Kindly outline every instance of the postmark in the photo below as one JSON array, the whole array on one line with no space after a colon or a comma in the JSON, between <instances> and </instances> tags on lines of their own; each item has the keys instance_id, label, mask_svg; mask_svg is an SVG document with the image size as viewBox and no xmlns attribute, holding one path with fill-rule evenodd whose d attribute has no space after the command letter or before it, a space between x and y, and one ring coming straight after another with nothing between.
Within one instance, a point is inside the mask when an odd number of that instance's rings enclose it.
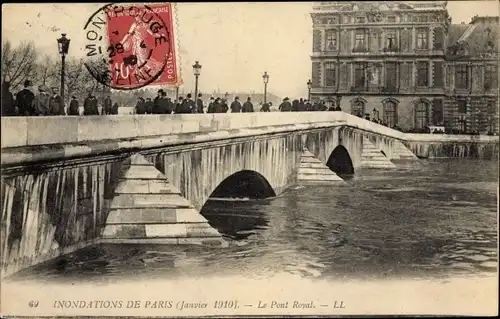
<instances>
[{"instance_id":1,"label":"postmark","mask_svg":"<svg viewBox=\"0 0 500 319\"><path fill-rule=\"evenodd\" d=\"M86 42L84 47L86 68L97 81L114 89L123 90L137 89L149 85L174 85L179 82L177 70L173 21L173 8L170 3L154 4L123 4L111 3L100 8L90 17L84 27Z\"/></svg>"}]
</instances>

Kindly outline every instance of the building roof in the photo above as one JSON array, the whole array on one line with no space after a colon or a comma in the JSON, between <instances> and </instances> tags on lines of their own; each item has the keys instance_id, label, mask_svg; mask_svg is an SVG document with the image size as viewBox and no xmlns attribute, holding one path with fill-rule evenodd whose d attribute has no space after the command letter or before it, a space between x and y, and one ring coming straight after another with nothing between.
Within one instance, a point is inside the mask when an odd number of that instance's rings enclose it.
<instances>
[{"instance_id":1,"label":"building roof","mask_svg":"<svg viewBox=\"0 0 500 319\"><path fill-rule=\"evenodd\" d=\"M453 55L465 55L469 57L481 57L498 52L498 41L499 17L474 17L469 24L451 25L448 36L448 42L449 48L464 48L461 54L450 54ZM453 53L453 50L449 51L449 53Z\"/></svg>"},{"instance_id":2,"label":"building roof","mask_svg":"<svg viewBox=\"0 0 500 319\"><path fill-rule=\"evenodd\" d=\"M351 1L349 2L337 1L331 2L317 2L313 3L313 11L318 12L326 11L331 12L361 11L403 11L405 10L420 11L446 10L447 1L378 1L374 2L370 1Z\"/></svg>"}]
</instances>

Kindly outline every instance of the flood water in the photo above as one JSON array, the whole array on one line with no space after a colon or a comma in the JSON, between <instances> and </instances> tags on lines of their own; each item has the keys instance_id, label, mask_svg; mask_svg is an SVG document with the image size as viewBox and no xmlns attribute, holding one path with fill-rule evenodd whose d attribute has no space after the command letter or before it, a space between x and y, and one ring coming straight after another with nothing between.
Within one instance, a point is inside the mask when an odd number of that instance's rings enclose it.
<instances>
[{"instance_id":1,"label":"flood water","mask_svg":"<svg viewBox=\"0 0 500 319\"><path fill-rule=\"evenodd\" d=\"M202 212L212 225L227 237L230 246L225 248L147 245L101 245L87 248L15 274L9 279L57 282L80 281L102 283L145 278L167 278L239 275L249 278L266 278L278 273L286 272L312 278L338 279L425 278L454 276L459 274L490 275L497 271L497 162L468 159L448 159L444 160L422 160L417 163L397 164L397 169L385 170L359 169L351 179L331 185L295 185L277 197L263 200L223 202L211 201L204 208Z\"/></svg>"}]
</instances>

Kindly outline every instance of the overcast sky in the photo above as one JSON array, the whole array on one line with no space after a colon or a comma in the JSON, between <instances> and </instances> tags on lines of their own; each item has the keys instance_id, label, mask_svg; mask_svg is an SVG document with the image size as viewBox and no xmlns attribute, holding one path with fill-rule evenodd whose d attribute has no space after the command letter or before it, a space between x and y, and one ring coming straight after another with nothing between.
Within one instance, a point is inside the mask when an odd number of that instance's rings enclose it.
<instances>
[{"instance_id":1,"label":"overcast sky","mask_svg":"<svg viewBox=\"0 0 500 319\"><path fill-rule=\"evenodd\" d=\"M179 24L178 38L180 43L181 68L186 90L192 89L194 82L191 65L198 59L202 65L200 84L201 91L210 92L219 88L221 92L232 91L263 91L262 77L263 71L268 71L270 78L267 90L281 96L299 97L307 95L306 83L311 74L312 26L310 15L312 3L282 3L177 3L177 13ZM84 52L85 36L83 26L91 14L103 4L46 4L2 4L2 36L15 44L32 39L42 53L57 54L56 38L64 31L71 40L70 55L83 58ZM469 22L472 16L498 16L499 6L496 0L490 1L448 1L448 9L454 23Z\"/></svg>"}]
</instances>

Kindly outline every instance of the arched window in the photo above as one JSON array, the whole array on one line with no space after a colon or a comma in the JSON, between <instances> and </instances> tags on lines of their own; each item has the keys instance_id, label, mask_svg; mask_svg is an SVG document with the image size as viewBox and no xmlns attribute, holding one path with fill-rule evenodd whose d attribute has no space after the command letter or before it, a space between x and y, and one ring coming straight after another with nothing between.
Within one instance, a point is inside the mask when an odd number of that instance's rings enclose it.
<instances>
[{"instance_id":1,"label":"arched window","mask_svg":"<svg viewBox=\"0 0 500 319\"><path fill-rule=\"evenodd\" d=\"M414 103L414 128L420 129L426 127L429 123L428 124L429 105L426 101L422 100L420 100Z\"/></svg>"},{"instance_id":2,"label":"arched window","mask_svg":"<svg viewBox=\"0 0 500 319\"><path fill-rule=\"evenodd\" d=\"M383 102L383 120L387 125L387 126L392 128L393 127L398 123L397 106L397 102L393 100L386 100L384 101Z\"/></svg>"},{"instance_id":3,"label":"arched window","mask_svg":"<svg viewBox=\"0 0 500 319\"><path fill-rule=\"evenodd\" d=\"M365 111L365 103L364 101L360 99L356 99L351 102L351 114L356 116L363 117L364 117Z\"/></svg>"}]
</instances>

